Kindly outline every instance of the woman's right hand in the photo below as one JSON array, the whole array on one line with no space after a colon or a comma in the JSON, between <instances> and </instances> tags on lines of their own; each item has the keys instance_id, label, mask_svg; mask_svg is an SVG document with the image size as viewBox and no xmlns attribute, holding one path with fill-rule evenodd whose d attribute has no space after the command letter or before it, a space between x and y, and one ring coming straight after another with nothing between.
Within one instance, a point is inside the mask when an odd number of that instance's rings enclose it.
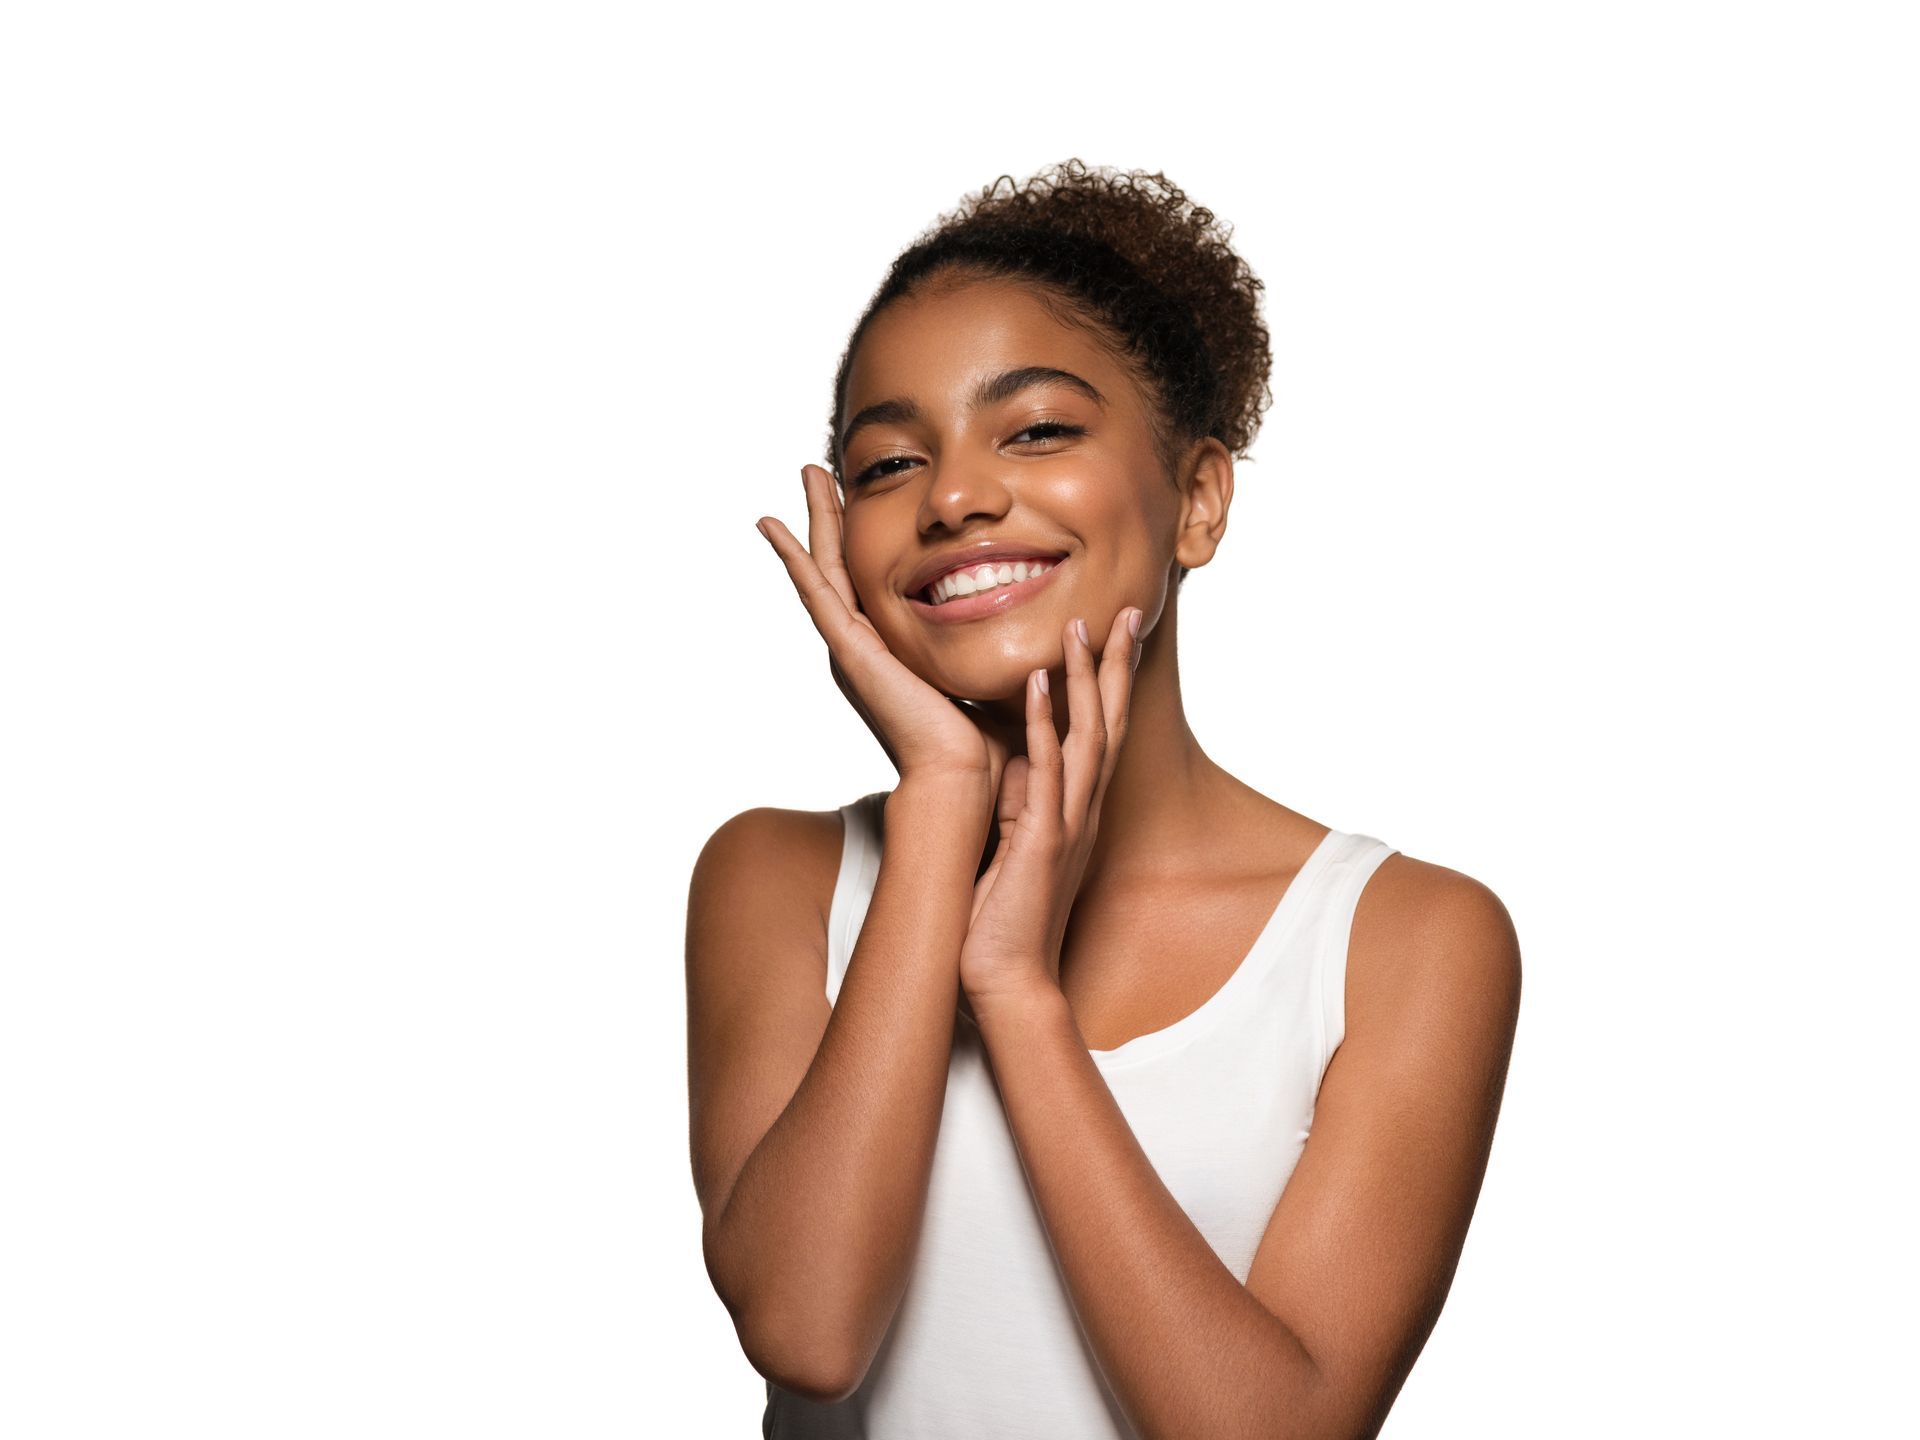
<instances>
[{"instance_id":1,"label":"woman's right hand","mask_svg":"<svg viewBox=\"0 0 1920 1440\"><path fill-rule=\"evenodd\" d=\"M1010 750L1005 737L977 721L958 701L941 693L896 658L861 609L842 554L843 508L829 472L809 464L801 471L809 512L809 545L804 548L779 519L765 516L757 525L779 556L813 622L828 645L832 677L905 779L938 776L979 781L983 807L991 809Z\"/></svg>"}]
</instances>

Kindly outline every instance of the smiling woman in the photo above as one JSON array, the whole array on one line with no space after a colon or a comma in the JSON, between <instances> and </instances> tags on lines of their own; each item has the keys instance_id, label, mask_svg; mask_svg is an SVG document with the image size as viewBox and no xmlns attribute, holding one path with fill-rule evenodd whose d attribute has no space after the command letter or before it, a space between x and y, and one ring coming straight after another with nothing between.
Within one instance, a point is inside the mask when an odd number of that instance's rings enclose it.
<instances>
[{"instance_id":1,"label":"smiling woman","mask_svg":"<svg viewBox=\"0 0 1920 1440\"><path fill-rule=\"evenodd\" d=\"M1214 219L1162 176L1093 170L1074 160L1008 190L998 181L903 252L853 330L835 381L827 467L804 467L809 544L769 517L759 522L828 649L836 682L900 772L896 785L825 812L754 809L728 820L704 847L690 883L687 964L692 1154L710 1276L767 1388L767 1436L1350 1437L1376 1433L1441 1311L1484 1174L1518 1012L1519 948L1503 904L1477 880L1287 809L1215 765L1186 723L1175 651L1181 582L1219 553L1242 459L1269 398L1259 284Z\"/></svg>"}]
</instances>

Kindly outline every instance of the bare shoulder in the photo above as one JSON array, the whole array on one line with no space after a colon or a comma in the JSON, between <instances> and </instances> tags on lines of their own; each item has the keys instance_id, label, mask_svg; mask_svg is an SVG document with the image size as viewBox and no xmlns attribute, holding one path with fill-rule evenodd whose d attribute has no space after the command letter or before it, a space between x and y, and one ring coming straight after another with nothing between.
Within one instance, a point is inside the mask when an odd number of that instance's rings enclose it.
<instances>
[{"instance_id":1,"label":"bare shoulder","mask_svg":"<svg viewBox=\"0 0 1920 1440\"><path fill-rule=\"evenodd\" d=\"M695 922L694 910L704 901L730 907L759 898L774 898L781 913L792 915L794 900L812 897L823 935L842 852L842 820L837 810L816 811L757 806L728 818L706 841L695 864L690 886L689 923Z\"/></svg>"},{"instance_id":2,"label":"bare shoulder","mask_svg":"<svg viewBox=\"0 0 1920 1440\"><path fill-rule=\"evenodd\" d=\"M1462 1041L1501 1049L1513 1034L1521 990L1521 958L1517 932L1505 904L1487 884L1459 871L1397 852L1383 860L1362 891L1354 915L1348 955L1346 1005L1349 1035L1380 1027L1433 1034L1435 1027L1450 1030Z\"/></svg>"},{"instance_id":3,"label":"bare shoulder","mask_svg":"<svg viewBox=\"0 0 1920 1440\"><path fill-rule=\"evenodd\" d=\"M842 845L839 813L756 807L727 819L706 842L694 866L689 888L685 958L691 1148L695 1185L702 1207L708 1241L746 1159L791 1098L811 1063L832 1014L826 991L828 918Z\"/></svg>"},{"instance_id":4,"label":"bare shoulder","mask_svg":"<svg viewBox=\"0 0 1920 1440\"><path fill-rule=\"evenodd\" d=\"M1296 1334L1321 1376L1305 1428L1317 1434L1374 1435L1425 1343L1446 1299L1480 1192L1503 1094L1520 998L1519 946L1507 908L1488 886L1458 871L1394 852L1367 877L1354 911L1346 971L1346 1028L1316 1095L1310 1138L1272 1216L1249 1273L1246 1288Z\"/></svg>"}]
</instances>

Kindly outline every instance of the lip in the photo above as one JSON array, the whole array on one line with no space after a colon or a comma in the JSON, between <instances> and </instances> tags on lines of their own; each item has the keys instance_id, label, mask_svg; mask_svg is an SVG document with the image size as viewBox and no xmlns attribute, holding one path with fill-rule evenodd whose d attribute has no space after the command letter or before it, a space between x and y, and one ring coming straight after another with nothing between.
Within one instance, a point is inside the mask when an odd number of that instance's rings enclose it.
<instances>
[{"instance_id":1,"label":"lip","mask_svg":"<svg viewBox=\"0 0 1920 1440\"><path fill-rule=\"evenodd\" d=\"M931 605L912 595L905 597L914 611L924 619L937 624L950 624L997 616L1032 599L1039 593L1047 589L1060 569L1070 562L1066 556L1052 562L1046 573L1035 579L995 587L989 591L959 597L938 605Z\"/></svg>"},{"instance_id":2,"label":"lip","mask_svg":"<svg viewBox=\"0 0 1920 1440\"><path fill-rule=\"evenodd\" d=\"M958 569L969 569L982 564L1038 558L1050 564L1065 557L1065 553L1028 545L1022 541L978 541L965 548L949 551L928 561L916 571L905 587L904 593L915 598L936 579Z\"/></svg>"}]
</instances>

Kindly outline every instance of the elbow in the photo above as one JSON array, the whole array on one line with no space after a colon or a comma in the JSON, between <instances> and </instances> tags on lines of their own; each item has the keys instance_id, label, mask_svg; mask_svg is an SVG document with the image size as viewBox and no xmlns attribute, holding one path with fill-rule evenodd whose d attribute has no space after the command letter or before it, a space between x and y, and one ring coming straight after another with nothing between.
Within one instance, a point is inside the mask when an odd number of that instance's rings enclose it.
<instances>
[{"instance_id":1,"label":"elbow","mask_svg":"<svg viewBox=\"0 0 1920 1440\"><path fill-rule=\"evenodd\" d=\"M716 1222L705 1232L704 1256L710 1281L732 1320L743 1352L755 1371L782 1389L819 1404L836 1403L850 1395L864 1377L868 1361L855 1359L863 1348L842 1339L846 1329L821 1310L818 1295L808 1304L772 1292L763 1281L758 1286L721 1242L720 1227Z\"/></svg>"},{"instance_id":2,"label":"elbow","mask_svg":"<svg viewBox=\"0 0 1920 1440\"><path fill-rule=\"evenodd\" d=\"M755 1369L779 1388L816 1404L825 1405L837 1404L848 1398L858 1386L858 1380L850 1382L840 1379L824 1379L810 1372L789 1374L782 1378L782 1373L756 1362Z\"/></svg>"},{"instance_id":3,"label":"elbow","mask_svg":"<svg viewBox=\"0 0 1920 1440\"><path fill-rule=\"evenodd\" d=\"M865 1365L851 1362L849 1347L813 1344L803 1328L790 1325L759 1328L749 1324L736 1324L743 1351L757 1373L782 1389L817 1404L836 1404L851 1395L864 1377Z\"/></svg>"},{"instance_id":4,"label":"elbow","mask_svg":"<svg viewBox=\"0 0 1920 1440\"><path fill-rule=\"evenodd\" d=\"M850 1395L864 1377L866 1365L852 1360L857 1348L833 1339L834 1327L822 1323L820 1315L801 1313L765 1294L750 1296L725 1281L721 1269L710 1255L708 1269L716 1291L732 1319L743 1354L758 1373L782 1389L818 1404L836 1403Z\"/></svg>"}]
</instances>

